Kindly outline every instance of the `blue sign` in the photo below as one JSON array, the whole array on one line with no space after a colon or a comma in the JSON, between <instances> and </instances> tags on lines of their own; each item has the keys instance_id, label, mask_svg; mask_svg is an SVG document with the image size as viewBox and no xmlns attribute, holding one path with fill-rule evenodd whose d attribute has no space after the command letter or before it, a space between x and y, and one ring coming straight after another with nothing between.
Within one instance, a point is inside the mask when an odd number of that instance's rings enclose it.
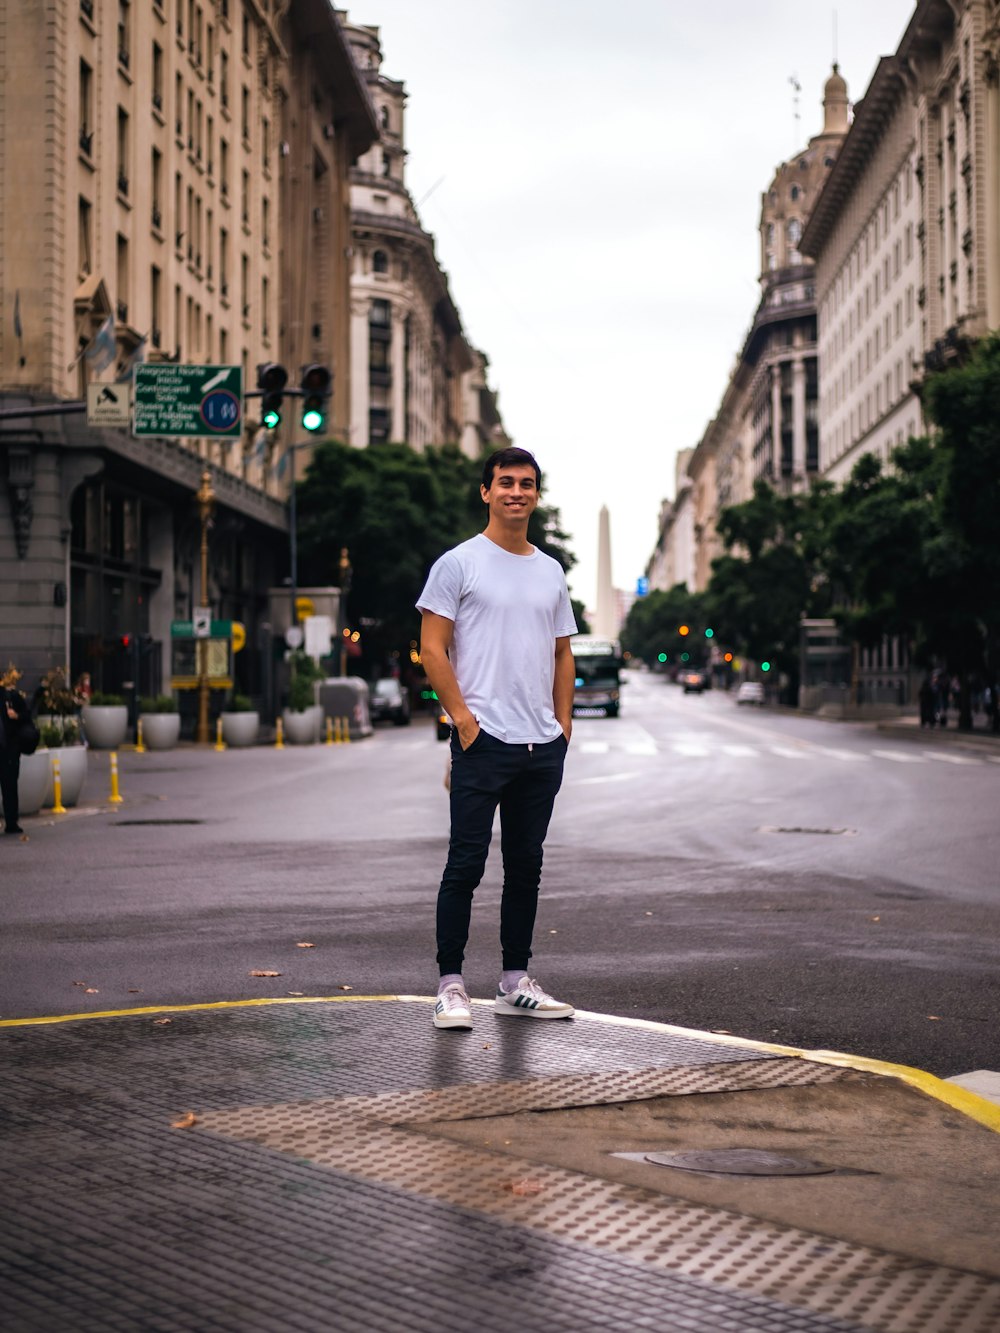
<instances>
[{"instance_id":1,"label":"blue sign","mask_svg":"<svg viewBox=\"0 0 1000 1333\"><path fill-rule=\"evenodd\" d=\"M201 404L201 416L208 427L212 430L218 432L230 431L239 421L241 410L239 399L230 391L223 389L214 389L205 396Z\"/></svg>"},{"instance_id":2,"label":"blue sign","mask_svg":"<svg viewBox=\"0 0 1000 1333\"><path fill-rule=\"evenodd\" d=\"M649 581L647 577L643 576L637 579L636 586L636 597L643 597L647 595L649 591Z\"/></svg>"}]
</instances>

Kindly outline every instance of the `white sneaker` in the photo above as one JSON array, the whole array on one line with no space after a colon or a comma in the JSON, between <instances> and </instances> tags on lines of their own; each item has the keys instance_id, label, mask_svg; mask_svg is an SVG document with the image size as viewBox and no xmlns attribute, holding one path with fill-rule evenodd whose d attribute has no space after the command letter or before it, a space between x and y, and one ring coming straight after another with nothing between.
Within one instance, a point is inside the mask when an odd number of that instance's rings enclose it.
<instances>
[{"instance_id":1,"label":"white sneaker","mask_svg":"<svg viewBox=\"0 0 1000 1333\"><path fill-rule=\"evenodd\" d=\"M463 988L456 983L448 986L440 993L436 1000L433 1017L434 1028L472 1029L473 1025L470 1000Z\"/></svg>"},{"instance_id":2,"label":"white sneaker","mask_svg":"<svg viewBox=\"0 0 1000 1333\"><path fill-rule=\"evenodd\" d=\"M513 991L505 992L499 986L493 1007L497 1014L531 1017L538 1019L572 1018L576 1012L571 1005L557 1000L545 992L536 981L528 977L522 977Z\"/></svg>"}]
</instances>

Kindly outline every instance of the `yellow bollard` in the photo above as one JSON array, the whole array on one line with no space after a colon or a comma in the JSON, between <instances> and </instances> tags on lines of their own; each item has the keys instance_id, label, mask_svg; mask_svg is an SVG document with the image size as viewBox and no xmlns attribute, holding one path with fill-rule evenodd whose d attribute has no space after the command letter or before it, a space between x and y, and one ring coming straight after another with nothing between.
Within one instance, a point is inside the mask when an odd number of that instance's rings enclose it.
<instances>
[{"instance_id":1,"label":"yellow bollard","mask_svg":"<svg viewBox=\"0 0 1000 1333\"><path fill-rule=\"evenodd\" d=\"M342 719L342 734L344 743L350 743L351 738L350 735L350 719L346 717Z\"/></svg>"},{"instance_id":2,"label":"yellow bollard","mask_svg":"<svg viewBox=\"0 0 1000 1333\"><path fill-rule=\"evenodd\" d=\"M225 751L227 747L223 740L222 732L223 726L221 717L217 718L216 735L216 739L214 747L215 751L220 752Z\"/></svg>"},{"instance_id":3,"label":"yellow bollard","mask_svg":"<svg viewBox=\"0 0 1000 1333\"><path fill-rule=\"evenodd\" d=\"M143 724L141 716L137 719L137 735L135 747L135 753L146 753L146 748L143 739Z\"/></svg>"},{"instance_id":4,"label":"yellow bollard","mask_svg":"<svg viewBox=\"0 0 1000 1333\"><path fill-rule=\"evenodd\" d=\"M51 761L52 767L54 798L52 809L53 814L65 814L67 809L63 806L61 796L61 783L60 760L58 754L53 753Z\"/></svg>"},{"instance_id":5,"label":"yellow bollard","mask_svg":"<svg viewBox=\"0 0 1000 1333\"><path fill-rule=\"evenodd\" d=\"M283 719L279 716L276 720L276 732L275 749L285 749L283 739Z\"/></svg>"},{"instance_id":6,"label":"yellow bollard","mask_svg":"<svg viewBox=\"0 0 1000 1333\"><path fill-rule=\"evenodd\" d=\"M333 720L334 739L336 744L340 744L342 740L341 733L341 722L339 717Z\"/></svg>"},{"instance_id":7,"label":"yellow bollard","mask_svg":"<svg viewBox=\"0 0 1000 1333\"><path fill-rule=\"evenodd\" d=\"M119 790L118 759L117 751L110 751L110 773L111 789L109 797L109 803L114 804L122 803L123 799Z\"/></svg>"},{"instance_id":8,"label":"yellow bollard","mask_svg":"<svg viewBox=\"0 0 1000 1333\"><path fill-rule=\"evenodd\" d=\"M334 744L333 735L333 719L328 716L326 719L326 737L325 744L329 746Z\"/></svg>"}]
</instances>

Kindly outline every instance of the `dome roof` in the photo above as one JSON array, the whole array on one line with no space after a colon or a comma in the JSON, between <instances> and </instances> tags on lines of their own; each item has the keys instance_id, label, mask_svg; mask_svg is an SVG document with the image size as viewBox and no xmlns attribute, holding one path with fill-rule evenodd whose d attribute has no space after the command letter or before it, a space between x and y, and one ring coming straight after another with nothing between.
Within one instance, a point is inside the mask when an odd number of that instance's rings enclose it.
<instances>
[{"instance_id":1,"label":"dome roof","mask_svg":"<svg viewBox=\"0 0 1000 1333\"><path fill-rule=\"evenodd\" d=\"M824 100L832 98L847 98L847 84L844 78L839 74L839 65L834 63L832 71L824 86Z\"/></svg>"}]
</instances>

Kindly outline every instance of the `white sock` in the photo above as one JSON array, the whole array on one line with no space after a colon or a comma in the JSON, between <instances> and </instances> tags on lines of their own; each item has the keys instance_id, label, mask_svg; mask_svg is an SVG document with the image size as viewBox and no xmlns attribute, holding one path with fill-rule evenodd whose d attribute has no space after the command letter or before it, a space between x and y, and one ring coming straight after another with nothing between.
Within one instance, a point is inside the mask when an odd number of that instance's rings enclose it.
<instances>
[{"instance_id":1,"label":"white sock","mask_svg":"<svg viewBox=\"0 0 1000 1333\"><path fill-rule=\"evenodd\" d=\"M465 990L462 974L445 974L440 977L437 993L439 996L449 985L458 985Z\"/></svg>"},{"instance_id":2,"label":"white sock","mask_svg":"<svg viewBox=\"0 0 1000 1333\"><path fill-rule=\"evenodd\" d=\"M500 984L503 991L508 993L516 989L520 980L528 975L526 970L522 969L502 970L501 980Z\"/></svg>"}]
</instances>

